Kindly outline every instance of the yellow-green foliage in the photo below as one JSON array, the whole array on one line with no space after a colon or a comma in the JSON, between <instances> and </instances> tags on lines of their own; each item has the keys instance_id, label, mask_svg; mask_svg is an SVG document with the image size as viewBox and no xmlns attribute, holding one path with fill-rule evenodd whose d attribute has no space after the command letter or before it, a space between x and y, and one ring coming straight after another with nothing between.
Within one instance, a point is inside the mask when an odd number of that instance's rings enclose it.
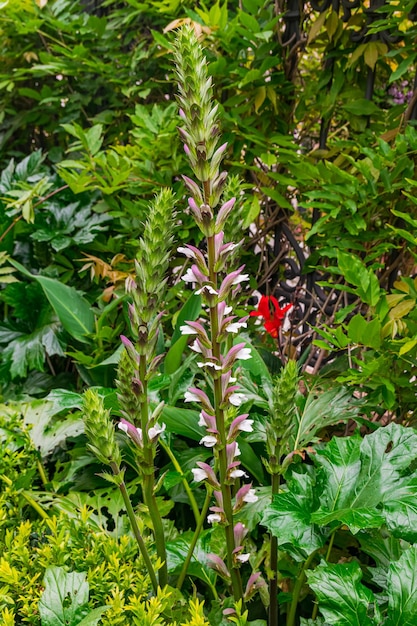
<instances>
[{"instance_id":1,"label":"yellow-green foliage","mask_svg":"<svg viewBox=\"0 0 417 626\"><path fill-rule=\"evenodd\" d=\"M171 588L159 590L156 597L152 597L152 587L133 538L129 536L123 536L118 540L103 531L98 531L90 524L86 514L79 520L62 515L34 523L27 520L5 531L0 560L0 617L2 626L14 626L21 623L40 626L38 603L43 591L43 580L45 569L51 565L64 567L69 571L86 571L90 590L90 607L105 605L110 607L100 620L101 626L133 625L138 626L209 626L203 615L203 604L192 598L188 604L176 590Z\"/></svg>"}]
</instances>

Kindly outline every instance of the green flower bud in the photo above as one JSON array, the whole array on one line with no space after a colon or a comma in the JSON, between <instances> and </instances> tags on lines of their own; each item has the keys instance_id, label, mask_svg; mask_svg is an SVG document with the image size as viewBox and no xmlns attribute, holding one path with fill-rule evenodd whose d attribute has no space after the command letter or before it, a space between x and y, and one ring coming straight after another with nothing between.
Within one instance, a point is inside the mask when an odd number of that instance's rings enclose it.
<instances>
[{"instance_id":1,"label":"green flower bud","mask_svg":"<svg viewBox=\"0 0 417 626\"><path fill-rule=\"evenodd\" d=\"M118 391L117 396L122 415L129 421L135 424L140 417L140 388L135 382L138 378L138 374L131 359L126 350L122 350L117 373L116 386Z\"/></svg>"},{"instance_id":2,"label":"green flower bud","mask_svg":"<svg viewBox=\"0 0 417 626\"><path fill-rule=\"evenodd\" d=\"M297 366L295 360L289 360L275 381L272 393L271 413L269 422L267 426L267 449L270 457L275 457L277 450L283 446L287 442L295 423L296 407L295 401L298 390L298 384L299 380Z\"/></svg>"},{"instance_id":3,"label":"green flower bud","mask_svg":"<svg viewBox=\"0 0 417 626\"><path fill-rule=\"evenodd\" d=\"M139 243L139 247L135 264L137 277L137 288L133 294L138 317L146 324L158 314L165 292L166 280L165 276L169 263L173 241L174 211L174 195L170 189L162 189L149 207L149 217L145 224L143 235Z\"/></svg>"},{"instance_id":4,"label":"green flower bud","mask_svg":"<svg viewBox=\"0 0 417 626\"><path fill-rule=\"evenodd\" d=\"M189 159L191 167L195 175L200 182L206 182L210 179L215 180L219 175L219 166L223 157L226 146L218 147L219 130L218 119L218 105L214 105L212 80L208 73L207 63L194 31L190 26L184 26L178 33L174 53L178 83L178 99L183 126L180 131L184 144L185 151ZM213 194L210 199L212 209L218 203L219 195Z\"/></svg>"},{"instance_id":5,"label":"green flower bud","mask_svg":"<svg viewBox=\"0 0 417 626\"><path fill-rule=\"evenodd\" d=\"M115 439L115 431L113 423L110 416L110 412L104 408L103 398L93 389L89 389L85 391L83 401L83 412L85 423L85 432L89 441L88 447L96 456L101 463L109 465L114 464L119 467L121 463L121 454Z\"/></svg>"}]
</instances>

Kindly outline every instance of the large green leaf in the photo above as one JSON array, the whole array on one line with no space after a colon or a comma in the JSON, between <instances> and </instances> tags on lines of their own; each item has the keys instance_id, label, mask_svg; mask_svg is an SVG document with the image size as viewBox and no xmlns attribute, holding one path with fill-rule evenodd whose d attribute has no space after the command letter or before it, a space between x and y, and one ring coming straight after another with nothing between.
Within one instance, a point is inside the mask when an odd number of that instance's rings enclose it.
<instances>
[{"instance_id":1,"label":"large green leaf","mask_svg":"<svg viewBox=\"0 0 417 626\"><path fill-rule=\"evenodd\" d=\"M280 545L288 551L292 553L295 558L305 559L307 555L323 546L326 540L326 535L318 526L311 523L311 516L315 506L314 485L311 477L307 474L297 474L289 483L290 491L278 494L274 498L273 503L265 508L262 518L261 523L268 528L271 534L277 537Z\"/></svg>"},{"instance_id":2,"label":"large green leaf","mask_svg":"<svg viewBox=\"0 0 417 626\"><path fill-rule=\"evenodd\" d=\"M217 574L208 565L207 555L212 552L221 550L221 545L213 536L213 530L210 529L203 532L200 536L195 547L192 558L187 570L188 574L196 577L206 582L208 579L213 584L216 580ZM168 569L170 573L174 573L179 574L187 556L191 542L193 538L193 532L187 531L175 540L167 542Z\"/></svg>"},{"instance_id":3,"label":"large green leaf","mask_svg":"<svg viewBox=\"0 0 417 626\"><path fill-rule=\"evenodd\" d=\"M89 587L86 577L86 573L66 572L63 568L57 567L50 567L45 571L44 583L45 589L39 602L39 610L42 626L78 626L88 612L87 604L88 606Z\"/></svg>"},{"instance_id":4,"label":"large green leaf","mask_svg":"<svg viewBox=\"0 0 417 626\"><path fill-rule=\"evenodd\" d=\"M187 437L193 440L200 440L205 433L203 428L198 425L199 418L199 414L196 410L178 408L170 406L164 406L161 419L166 425L169 432Z\"/></svg>"},{"instance_id":5,"label":"large green leaf","mask_svg":"<svg viewBox=\"0 0 417 626\"><path fill-rule=\"evenodd\" d=\"M311 553L318 547L321 540L339 526L348 526L353 534L363 529L380 528L385 524L393 535L412 542L417 541L417 474L410 469L417 456L417 432L393 423L363 438L358 435L347 438L334 438L312 457L316 470L311 473L311 478L294 471L288 484L288 492L276 495L273 503L265 512L262 522L278 539L281 544L289 544L288 549L292 552L304 551L304 555Z\"/></svg>"},{"instance_id":6,"label":"large green leaf","mask_svg":"<svg viewBox=\"0 0 417 626\"><path fill-rule=\"evenodd\" d=\"M81 342L88 343L86 336L94 331L94 314L89 304L75 289L56 280L48 277L30 274L26 268L16 261L11 259L10 263L25 275L30 278L37 281L41 286L46 296L64 328L72 337Z\"/></svg>"},{"instance_id":7,"label":"large green leaf","mask_svg":"<svg viewBox=\"0 0 417 626\"><path fill-rule=\"evenodd\" d=\"M389 529L398 534L397 521L401 517L403 537L409 540L417 539L417 509L415 502L417 491L416 474L407 473L412 461L417 458L417 433L412 429L403 427L393 423L365 437L335 438L323 449L318 452L314 460L319 467L318 478L323 490L319 509L312 517L312 521L324 524L329 523L328 515L333 514L332 519L348 525L354 533L361 528L376 527L385 520Z\"/></svg>"},{"instance_id":8,"label":"large green leaf","mask_svg":"<svg viewBox=\"0 0 417 626\"><path fill-rule=\"evenodd\" d=\"M338 423L356 419L359 411L360 403L353 398L350 391L343 387L337 387L321 392L313 389L309 392L305 400L302 397L303 405L299 407L299 412L297 415L297 424L294 431L293 440L291 445L293 449L298 449L303 448L317 439L317 434L325 428Z\"/></svg>"},{"instance_id":9,"label":"large green leaf","mask_svg":"<svg viewBox=\"0 0 417 626\"><path fill-rule=\"evenodd\" d=\"M64 408L54 401L50 402L46 399L41 399L19 403L19 409L23 417L25 426L30 426L30 435L34 444L40 451L43 456L46 456L69 437L74 437L84 433L84 423L80 416L80 412L74 413L69 413L61 418L56 415Z\"/></svg>"},{"instance_id":10,"label":"large green leaf","mask_svg":"<svg viewBox=\"0 0 417 626\"><path fill-rule=\"evenodd\" d=\"M103 606L90 610L88 606L89 585L86 579L86 573L68 572L59 567L49 567L45 573L44 582L45 588L39 603L39 610L42 626L96 626L103 614L109 607Z\"/></svg>"},{"instance_id":11,"label":"large green leaf","mask_svg":"<svg viewBox=\"0 0 417 626\"><path fill-rule=\"evenodd\" d=\"M389 601L388 610L388 619L387 623L391 626L415 626L417 614L417 547L413 546L406 550L397 562L391 564L388 574L388 597Z\"/></svg>"},{"instance_id":12,"label":"large green leaf","mask_svg":"<svg viewBox=\"0 0 417 626\"><path fill-rule=\"evenodd\" d=\"M361 583L362 573L358 563L332 564L322 563L313 571L307 573L309 585L315 593L319 602L320 610L327 622L333 626L379 626L383 623L389 626L415 626L417 611L417 547L413 546L405 550L399 559L389 564L386 581L387 589L380 595L380 599ZM388 607L383 611L387 618L383 621L378 606L385 603L386 594L388 597Z\"/></svg>"},{"instance_id":13,"label":"large green leaf","mask_svg":"<svg viewBox=\"0 0 417 626\"><path fill-rule=\"evenodd\" d=\"M344 564L330 565L324 562L313 571L307 573L308 581L310 586L316 594L319 601L320 610L327 622L333 626L378 626L380 617L373 593L361 583L362 574L359 564L354 562Z\"/></svg>"}]
</instances>

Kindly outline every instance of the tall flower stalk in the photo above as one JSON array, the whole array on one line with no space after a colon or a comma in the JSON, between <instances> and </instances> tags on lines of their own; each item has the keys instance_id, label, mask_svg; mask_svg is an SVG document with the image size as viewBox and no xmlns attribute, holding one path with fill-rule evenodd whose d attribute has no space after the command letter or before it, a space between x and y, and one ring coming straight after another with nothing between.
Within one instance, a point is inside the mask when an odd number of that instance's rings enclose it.
<instances>
[{"instance_id":1,"label":"tall flower stalk","mask_svg":"<svg viewBox=\"0 0 417 626\"><path fill-rule=\"evenodd\" d=\"M272 390L270 402L270 418L266 427L266 446L269 460L264 463L271 476L272 501L279 492L280 478L288 461L288 451L286 447L295 424L296 406L295 401L299 382L297 366L295 360L289 360L276 379ZM271 536L270 543L270 575L269 588L270 594L269 617L269 626L275 626L279 625L278 600L278 540L276 536Z\"/></svg>"},{"instance_id":2,"label":"tall flower stalk","mask_svg":"<svg viewBox=\"0 0 417 626\"><path fill-rule=\"evenodd\" d=\"M139 472L142 482L144 502L148 508L153 528L157 553L162 564L158 573L160 587L167 585L167 559L163 523L158 507L155 493L156 489L155 462L158 439L166 426L158 421L164 408L162 402L151 412L148 394L148 382L162 360L162 356L155 356L155 350L158 337L161 317L161 309L166 283L165 275L168 265L172 243L173 215L174 200L171 190L162 190L156 197L149 210L149 214L139 246L136 262L136 280L130 280L126 287L132 296L133 302L129 307L129 311L134 341L122 336L125 351L120 361L118 373L118 398L123 416L118 427L128 435L135 446Z\"/></svg>"},{"instance_id":3,"label":"tall flower stalk","mask_svg":"<svg viewBox=\"0 0 417 626\"><path fill-rule=\"evenodd\" d=\"M250 555L243 552L246 530L242 524L236 523L235 516L245 503L256 501L256 494L249 483L238 488L237 481L247 475L240 467L238 438L241 431L252 431L252 423L247 414L239 414L239 407L245 400L232 373L239 360L250 358L250 351L243 342L231 347L230 337L246 327L247 318L236 319L231 305L242 282L249 279L241 267L231 272L229 266L235 243L224 243L224 225L235 204L235 198L228 199L214 212L221 199L227 175L220 167L227 148L225 143L219 146L218 106L213 101L211 79L208 75L206 62L193 30L187 26L179 31L174 54L179 87L178 99L182 124L179 132L195 178L182 177L189 193L188 206L206 241L207 253L189 244L178 250L191 259L192 265L182 278L187 283L191 283L208 307L208 319L188 322L181 327L182 333L195 337L190 348L200 355L199 365L207 382L207 393L202 385L190 388L185 394L185 401L199 403L201 410L199 424L207 430L200 443L213 450L213 464L199 462L193 471L195 482L206 482L216 499L207 521L221 524L224 528L226 543L226 564L217 554L210 555L211 566L231 585L234 601L241 602L252 593L255 582L244 592L240 570L241 565L248 561Z\"/></svg>"}]
</instances>

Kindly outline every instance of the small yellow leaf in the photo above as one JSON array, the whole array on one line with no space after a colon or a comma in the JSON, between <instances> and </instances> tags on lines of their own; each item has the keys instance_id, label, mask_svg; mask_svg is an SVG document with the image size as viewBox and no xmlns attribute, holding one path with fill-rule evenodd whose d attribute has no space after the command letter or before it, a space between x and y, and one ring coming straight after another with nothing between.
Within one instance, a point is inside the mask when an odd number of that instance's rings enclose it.
<instances>
[{"instance_id":1,"label":"small yellow leaf","mask_svg":"<svg viewBox=\"0 0 417 626\"><path fill-rule=\"evenodd\" d=\"M415 308L415 304L416 304L414 300L407 299L397 304L394 308L390 310L389 315L390 319L398 320L402 318Z\"/></svg>"},{"instance_id":2,"label":"small yellow leaf","mask_svg":"<svg viewBox=\"0 0 417 626\"><path fill-rule=\"evenodd\" d=\"M403 280L399 280L394 282L394 288L406 293L409 293L410 289L408 284L404 281Z\"/></svg>"},{"instance_id":3,"label":"small yellow leaf","mask_svg":"<svg viewBox=\"0 0 417 626\"><path fill-rule=\"evenodd\" d=\"M364 58L366 65L372 69L370 70L374 70L376 63L378 59L379 53L378 47L376 42L371 41L366 44L366 48L364 54Z\"/></svg>"},{"instance_id":4,"label":"small yellow leaf","mask_svg":"<svg viewBox=\"0 0 417 626\"><path fill-rule=\"evenodd\" d=\"M386 299L389 307L392 308L396 306L399 302L404 299L405 295L406 294L390 294L386 296Z\"/></svg>"},{"instance_id":5,"label":"small yellow leaf","mask_svg":"<svg viewBox=\"0 0 417 626\"><path fill-rule=\"evenodd\" d=\"M339 24L339 18L338 14L334 11L332 11L328 17L326 21L326 28L330 42L333 38L338 28Z\"/></svg>"},{"instance_id":6,"label":"small yellow leaf","mask_svg":"<svg viewBox=\"0 0 417 626\"><path fill-rule=\"evenodd\" d=\"M326 17L326 12L322 12L317 19L313 22L308 35L307 44L308 45L316 38L324 24Z\"/></svg>"},{"instance_id":7,"label":"small yellow leaf","mask_svg":"<svg viewBox=\"0 0 417 626\"><path fill-rule=\"evenodd\" d=\"M413 339L408 341L400 348L399 353L400 356L408 352L412 349L417 345L417 338Z\"/></svg>"},{"instance_id":8,"label":"small yellow leaf","mask_svg":"<svg viewBox=\"0 0 417 626\"><path fill-rule=\"evenodd\" d=\"M255 106L255 112L257 113L264 102L266 97L266 90L265 86L261 86L256 90L254 102Z\"/></svg>"},{"instance_id":9,"label":"small yellow leaf","mask_svg":"<svg viewBox=\"0 0 417 626\"><path fill-rule=\"evenodd\" d=\"M45 7L47 5L48 1L49 0L35 0L36 5L41 9Z\"/></svg>"}]
</instances>

